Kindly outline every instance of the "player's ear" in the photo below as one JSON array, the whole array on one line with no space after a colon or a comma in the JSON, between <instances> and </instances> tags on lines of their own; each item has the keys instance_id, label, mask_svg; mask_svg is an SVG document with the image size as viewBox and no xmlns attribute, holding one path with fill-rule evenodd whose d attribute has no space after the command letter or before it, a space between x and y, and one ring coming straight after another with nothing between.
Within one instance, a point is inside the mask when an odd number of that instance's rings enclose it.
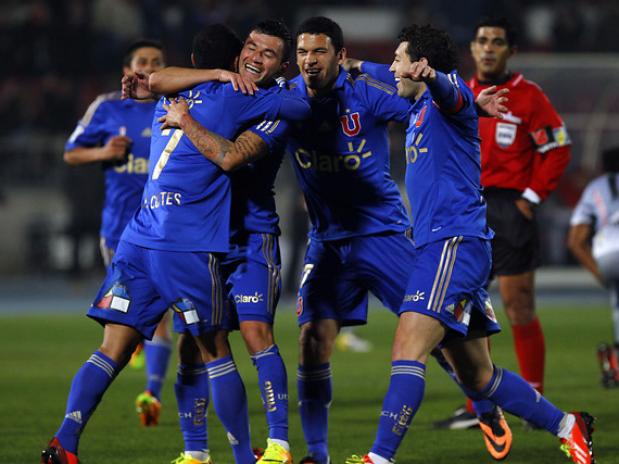
<instances>
[{"instance_id":1,"label":"player's ear","mask_svg":"<svg viewBox=\"0 0 619 464\"><path fill-rule=\"evenodd\" d=\"M290 63L289 61L284 61L286 62L282 62L280 66L280 74L284 74L288 68Z\"/></svg>"},{"instance_id":2,"label":"player's ear","mask_svg":"<svg viewBox=\"0 0 619 464\"><path fill-rule=\"evenodd\" d=\"M126 66L123 66L123 75L128 76L133 75L133 72L130 67Z\"/></svg>"},{"instance_id":3,"label":"player's ear","mask_svg":"<svg viewBox=\"0 0 619 464\"><path fill-rule=\"evenodd\" d=\"M238 56L234 59L233 66L233 70L238 73L239 69L239 64L240 56Z\"/></svg>"},{"instance_id":4,"label":"player's ear","mask_svg":"<svg viewBox=\"0 0 619 464\"><path fill-rule=\"evenodd\" d=\"M338 53L338 64L341 65L347 57L347 52L346 48L343 47Z\"/></svg>"},{"instance_id":5,"label":"player's ear","mask_svg":"<svg viewBox=\"0 0 619 464\"><path fill-rule=\"evenodd\" d=\"M191 53L191 62L193 67L196 68L197 66L196 67L196 62L195 58L194 53Z\"/></svg>"},{"instance_id":6,"label":"player's ear","mask_svg":"<svg viewBox=\"0 0 619 464\"><path fill-rule=\"evenodd\" d=\"M510 46L510 57L514 56L518 51L518 48L515 44L514 46Z\"/></svg>"}]
</instances>

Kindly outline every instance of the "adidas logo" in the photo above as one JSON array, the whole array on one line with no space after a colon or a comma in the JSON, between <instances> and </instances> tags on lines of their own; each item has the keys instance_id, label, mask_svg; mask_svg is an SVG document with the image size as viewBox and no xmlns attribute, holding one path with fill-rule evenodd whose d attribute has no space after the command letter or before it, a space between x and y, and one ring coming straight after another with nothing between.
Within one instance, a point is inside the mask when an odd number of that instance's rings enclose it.
<instances>
[{"instance_id":1,"label":"adidas logo","mask_svg":"<svg viewBox=\"0 0 619 464\"><path fill-rule=\"evenodd\" d=\"M77 410L67 414L64 418L72 420L78 423L78 424L82 424L82 416L81 411Z\"/></svg>"}]
</instances>

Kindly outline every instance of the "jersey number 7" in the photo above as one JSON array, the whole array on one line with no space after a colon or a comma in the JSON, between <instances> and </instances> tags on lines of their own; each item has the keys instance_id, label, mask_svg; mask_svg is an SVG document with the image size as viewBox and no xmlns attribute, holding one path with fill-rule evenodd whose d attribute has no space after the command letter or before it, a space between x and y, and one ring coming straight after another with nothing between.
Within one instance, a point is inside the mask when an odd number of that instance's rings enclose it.
<instances>
[{"instance_id":1,"label":"jersey number 7","mask_svg":"<svg viewBox=\"0 0 619 464\"><path fill-rule=\"evenodd\" d=\"M172 153L177 146L184 133L181 129L174 129L171 134L170 139L164 148L157 162L152 175L152 180L157 180L160 176L162 171L166 165ZM165 129L162 133L163 136L170 134L170 129Z\"/></svg>"}]
</instances>

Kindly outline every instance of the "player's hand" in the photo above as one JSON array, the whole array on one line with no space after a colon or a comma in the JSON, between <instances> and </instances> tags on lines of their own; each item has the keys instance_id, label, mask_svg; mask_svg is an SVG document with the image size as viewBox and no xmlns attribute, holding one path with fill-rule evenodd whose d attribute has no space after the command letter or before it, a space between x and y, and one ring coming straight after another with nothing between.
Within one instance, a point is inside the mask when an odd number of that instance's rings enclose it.
<instances>
[{"instance_id":1,"label":"player's hand","mask_svg":"<svg viewBox=\"0 0 619 464\"><path fill-rule=\"evenodd\" d=\"M131 144L132 140L128 137L124 135L118 135L110 138L106 143L101 149L101 161L119 161L124 159Z\"/></svg>"},{"instance_id":2,"label":"player's hand","mask_svg":"<svg viewBox=\"0 0 619 464\"><path fill-rule=\"evenodd\" d=\"M476 100L477 105L489 116L503 119L505 114L509 111L505 104L510 99L506 96L509 92L509 89L504 88L504 89L497 90L497 86L491 86L481 91Z\"/></svg>"},{"instance_id":3,"label":"player's hand","mask_svg":"<svg viewBox=\"0 0 619 464\"><path fill-rule=\"evenodd\" d=\"M520 212L526 219L530 220L534 220L534 212L532 204L527 200L523 198L518 198L515 202L516 206Z\"/></svg>"},{"instance_id":4,"label":"player's hand","mask_svg":"<svg viewBox=\"0 0 619 464\"><path fill-rule=\"evenodd\" d=\"M436 79L436 72L434 68L430 67L426 58L421 58L419 61L413 62L407 72L403 73L402 77L409 78L415 81L421 81L425 82L432 81Z\"/></svg>"},{"instance_id":5,"label":"player's hand","mask_svg":"<svg viewBox=\"0 0 619 464\"><path fill-rule=\"evenodd\" d=\"M152 99L157 96L150 90L149 83L149 74L137 73L125 74L121 81L122 86L121 97L123 99L131 98L140 100L143 99Z\"/></svg>"},{"instance_id":6,"label":"player's hand","mask_svg":"<svg viewBox=\"0 0 619 464\"><path fill-rule=\"evenodd\" d=\"M161 129L163 130L169 128L181 128L181 120L185 117L189 115L189 107L187 102L185 99L179 98L180 99L170 100L170 104L164 104L163 107L166 110L167 114L157 119L162 123Z\"/></svg>"},{"instance_id":7,"label":"player's hand","mask_svg":"<svg viewBox=\"0 0 619 464\"><path fill-rule=\"evenodd\" d=\"M363 62L364 61L352 58L347 58L343 60L342 66L347 72L356 71L361 72L361 66Z\"/></svg>"},{"instance_id":8,"label":"player's hand","mask_svg":"<svg viewBox=\"0 0 619 464\"><path fill-rule=\"evenodd\" d=\"M230 82L232 85L235 91L240 91L244 94L254 95L254 94L258 89L257 85L252 81L248 79L243 78L240 74L236 73L226 70L219 70L218 80L221 82Z\"/></svg>"}]
</instances>

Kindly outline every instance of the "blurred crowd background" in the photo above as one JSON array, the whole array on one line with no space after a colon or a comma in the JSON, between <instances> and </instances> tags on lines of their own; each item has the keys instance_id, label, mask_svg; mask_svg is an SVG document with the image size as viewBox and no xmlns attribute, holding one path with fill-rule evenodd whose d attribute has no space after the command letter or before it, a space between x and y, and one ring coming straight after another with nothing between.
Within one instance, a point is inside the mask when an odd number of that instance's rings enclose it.
<instances>
[{"instance_id":1,"label":"blurred crowd background","mask_svg":"<svg viewBox=\"0 0 619 464\"><path fill-rule=\"evenodd\" d=\"M103 271L97 252L102 183L100 166L72 168L63 164L63 144L88 106L98 94L119 88L121 57L128 43L139 37L158 38L164 43L169 65L188 65L192 35L207 23L226 22L242 36L255 21L269 17L283 18L293 30L305 18L319 13L334 18L343 27L350 56L389 63L396 34L406 23L432 23L449 31L461 47L461 73L470 78L472 68L467 49L477 20L486 15L508 16L520 30L519 54L511 67L540 84L566 122L573 141L573 160L558 189L541 210L545 265L574 265L564 245L569 216L586 182L599 173L598 157L601 150L619 144L619 4L616 0L472 0L454 2L447 0L313 0L292 2L283 0L4 0L0 3L0 48L3 60L0 76L0 275L7 277L26 274L82 276ZM285 165L278 179L278 199L283 222L285 263L304 248L303 232L305 219L290 166ZM393 128L392 159L395 179L403 180L402 128Z\"/></svg>"}]
</instances>

